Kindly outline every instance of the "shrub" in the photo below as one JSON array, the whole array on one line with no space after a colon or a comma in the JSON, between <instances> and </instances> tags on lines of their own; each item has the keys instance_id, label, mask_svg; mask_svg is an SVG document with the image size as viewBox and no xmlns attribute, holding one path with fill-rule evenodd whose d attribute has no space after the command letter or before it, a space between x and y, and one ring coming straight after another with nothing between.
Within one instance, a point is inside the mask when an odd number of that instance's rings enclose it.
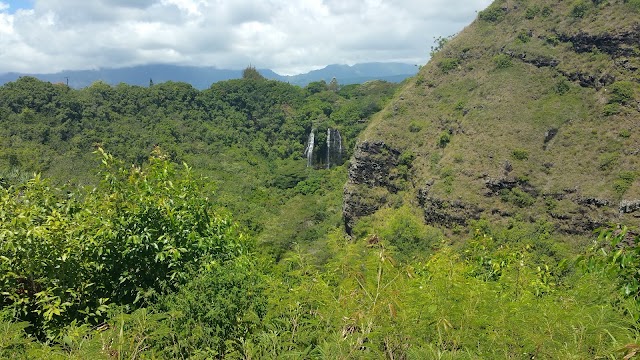
<instances>
[{"instance_id":1,"label":"shrub","mask_svg":"<svg viewBox=\"0 0 640 360\"><path fill-rule=\"evenodd\" d=\"M546 37L546 40L547 44L554 46L558 45L560 42L559 37L558 39L557 35L550 35Z\"/></svg>"},{"instance_id":2,"label":"shrub","mask_svg":"<svg viewBox=\"0 0 640 360\"><path fill-rule=\"evenodd\" d=\"M493 59L493 61L497 69L504 69L509 68L513 65L511 57L505 54L498 54L500 55L496 55Z\"/></svg>"},{"instance_id":3,"label":"shrub","mask_svg":"<svg viewBox=\"0 0 640 360\"><path fill-rule=\"evenodd\" d=\"M531 37L528 32L523 32L525 31L518 33L517 39L523 43L526 43L530 41L531 39Z\"/></svg>"},{"instance_id":4,"label":"shrub","mask_svg":"<svg viewBox=\"0 0 640 360\"><path fill-rule=\"evenodd\" d=\"M448 72L457 68L459 64L459 60L458 59L450 58L445 58L438 63L438 67L445 73L449 73Z\"/></svg>"},{"instance_id":5,"label":"shrub","mask_svg":"<svg viewBox=\"0 0 640 360\"><path fill-rule=\"evenodd\" d=\"M555 84L554 89L554 90L557 94L562 95L566 94L570 89L569 83L564 79L562 79Z\"/></svg>"},{"instance_id":6,"label":"shrub","mask_svg":"<svg viewBox=\"0 0 640 360\"><path fill-rule=\"evenodd\" d=\"M512 157L517 160L524 160L528 159L528 151L524 149L514 149L512 153Z\"/></svg>"},{"instance_id":7,"label":"shrub","mask_svg":"<svg viewBox=\"0 0 640 360\"><path fill-rule=\"evenodd\" d=\"M586 14L589 8L589 4L583 0L579 0L575 2L574 1L573 6L571 12L571 16L575 18L583 18Z\"/></svg>"},{"instance_id":8,"label":"shrub","mask_svg":"<svg viewBox=\"0 0 640 360\"><path fill-rule=\"evenodd\" d=\"M549 17L552 13L552 9L548 6L544 6L541 11L541 15L545 18Z\"/></svg>"},{"instance_id":9,"label":"shrub","mask_svg":"<svg viewBox=\"0 0 640 360\"><path fill-rule=\"evenodd\" d=\"M617 162L619 155L616 153L604 153L606 154L602 154L599 158L599 164L598 168L603 171L605 171L609 170L614 167L617 163Z\"/></svg>"},{"instance_id":10,"label":"shrub","mask_svg":"<svg viewBox=\"0 0 640 360\"><path fill-rule=\"evenodd\" d=\"M525 12L525 18L528 19L534 19L536 15L537 15L540 13L540 9L538 5L528 6Z\"/></svg>"},{"instance_id":11,"label":"shrub","mask_svg":"<svg viewBox=\"0 0 640 360\"><path fill-rule=\"evenodd\" d=\"M409 131L413 133L420 132L422 129L422 125L420 124L416 121L412 121L409 126Z\"/></svg>"},{"instance_id":12,"label":"shrub","mask_svg":"<svg viewBox=\"0 0 640 360\"><path fill-rule=\"evenodd\" d=\"M514 188L509 190L505 189L501 190L500 196L503 201L511 203L519 207L527 207L533 205L535 202L535 198L529 194L518 188Z\"/></svg>"},{"instance_id":13,"label":"shrub","mask_svg":"<svg viewBox=\"0 0 640 360\"><path fill-rule=\"evenodd\" d=\"M496 23L504 19L506 12L506 10L496 5L493 5L484 10L479 12L479 19L484 21Z\"/></svg>"},{"instance_id":14,"label":"shrub","mask_svg":"<svg viewBox=\"0 0 640 360\"><path fill-rule=\"evenodd\" d=\"M401 154L398 159L398 163L401 165L405 165L406 166L411 167L413 162L415 158L416 157L414 153L410 151L406 151L402 153Z\"/></svg>"},{"instance_id":15,"label":"shrub","mask_svg":"<svg viewBox=\"0 0 640 360\"><path fill-rule=\"evenodd\" d=\"M609 88L610 92L609 103L614 103L625 104L634 97L634 84L629 81L619 81L621 82L616 82Z\"/></svg>"},{"instance_id":16,"label":"shrub","mask_svg":"<svg viewBox=\"0 0 640 360\"><path fill-rule=\"evenodd\" d=\"M160 294L171 291L187 281L191 271L209 262L222 262L233 258L247 250L243 238L231 221L214 213L209 200L201 194L201 185L193 179L188 167L179 175L167 161L159 157L153 157L145 168L126 168L103 152L104 173L102 183L94 190L78 196L52 189L46 180L36 177L19 189L0 190L0 233L4 235L0 247L0 291L5 305L12 308L18 318L31 323L35 334L52 338L61 327L76 320L93 324L103 321L111 305L126 305L134 308L146 305Z\"/></svg>"},{"instance_id":17,"label":"shrub","mask_svg":"<svg viewBox=\"0 0 640 360\"><path fill-rule=\"evenodd\" d=\"M635 180L637 176L636 172L628 171L624 171L619 174L616 180L614 180L613 184L615 192L620 196L624 195L624 194L631 186Z\"/></svg>"},{"instance_id":18,"label":"shrub","mask_svg":"<svg viewBox=\"0 0 640 360\"><path fill-rule=\"evenodd\" d=\"M438 146L441 148L445 148L447 145L451 140L451 134L447 131L443 131L440 135L438 141Z\"/></svg>"},{"instance_id":19,"label":"shrub","mask_svg":"<svg viewBox=\"0 0 640 360\"><path fill-rule=\"evenodd\" d=\"M625 2L627 3L633 8L638 11L640 11L640 0L626 0Z\"/></svg>"},{"instance_id":20,"label":"shrub","mask_svg":"<svg viewBox=\"0 0 640 360\"><path fill-rule=\"evenodd\" d=\"M614 104L608 104L604 106L603 111L603 115L608 116L616 115L616 114L620 113L620 108L619 104Z\"/></svg>"}]
</instances>

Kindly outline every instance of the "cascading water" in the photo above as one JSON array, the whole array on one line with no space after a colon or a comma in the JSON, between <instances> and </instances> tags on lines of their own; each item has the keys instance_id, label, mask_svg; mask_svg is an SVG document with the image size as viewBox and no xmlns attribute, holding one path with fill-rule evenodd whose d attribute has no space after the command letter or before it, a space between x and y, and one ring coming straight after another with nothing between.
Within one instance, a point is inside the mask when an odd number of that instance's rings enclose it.
<instances>
[{"instance_id":1,"label":"cascading water","mask_svg":"<svg viewBox=\"0 0 640 360\"><path fill-rule=\"evenodd\" d=\"M327 169L329 169L331 164L331 134L332 130L333 129L329 128L327 130L327 155L326 159L327 165Z\"/></svg>"},{"instance_id":2,"label":"cascading water","mask_svg":"<svg viewBox=\"0 0 640 360\"><path fill-rule=\"evenodd\" d=\"M309 135L307 145L305 149L304 155L306 156L307 162L307 167L311 167L313 165L312 163L315 138L314 131L316 130L312 130Z\"/></svg>"},{"instance_id":3,"label":"cascading water","mask_svg":"<svg viewBox=\"0 0 640 360\"><path fill-rule=\"evenodd\" d=\"M327 169L329 169L333 163L333 165L338 165L342 163L342 151L343 151L341 135L337 129L333 129L329 128L327 131L327 157L326 159Z\"/></svg>"}]
</instances>

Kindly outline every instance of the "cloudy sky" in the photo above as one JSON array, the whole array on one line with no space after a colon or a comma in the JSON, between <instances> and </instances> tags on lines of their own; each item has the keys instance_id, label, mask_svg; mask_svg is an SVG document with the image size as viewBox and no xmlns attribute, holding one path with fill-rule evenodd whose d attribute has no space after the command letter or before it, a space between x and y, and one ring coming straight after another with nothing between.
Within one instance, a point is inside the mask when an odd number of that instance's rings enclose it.
<instances>
[{"instance_id":1,"label":"cloudy sky","mask_svg":"<svg viewBox=\"0 0 640 360\"><path fill-rule=\"evenodd\" d=\"M296 74L335 63L348 64L379 61L396 61L421 64L426 62L434 37L450 35L461 30L475 18L476 12L490 4L492 0L0 0L0 72L46 73L58 71L130 66L153 63L165 63L239 69L251 64L259 68L270 68L282 74Z\"/></svg>"}]
</instances>

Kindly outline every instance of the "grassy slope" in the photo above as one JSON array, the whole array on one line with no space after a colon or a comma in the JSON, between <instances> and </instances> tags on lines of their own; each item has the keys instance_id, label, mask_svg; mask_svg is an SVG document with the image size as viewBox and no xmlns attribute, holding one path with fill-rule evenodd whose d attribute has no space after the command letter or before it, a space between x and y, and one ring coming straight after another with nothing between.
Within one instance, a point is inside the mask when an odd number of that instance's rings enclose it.
<instances>
[{"instance_id":1,"label":"grassy slope","mask_svg":"<svg viewBox=\"0 0 640 360\"><path fill-rule=\"evenodd\" d=\"M582 32L592 35L630 31L640 24L640 12L631 4L613 0L597 7L590 2L582 19L571 14L576 3L566 1L497 1L489 9L505 9L503 19L495 22L478 19L453 39L424 66L412 82L407 83L392 103L376 118L362 135L361 140L383 140L390 146L417 154L413 166L415 188L406 193L408 199L415 198L415 191L429 181L434 181L429 193L438 198L476 204L485 210L483 217L492 217L491 210L520 215L524 218L548 218L550 213L576 213L581 211L575 201L552 199L541 195L577 188L577 196L604 199L611 202L611 207L597 210L602 218L633 222L633 217L616 214L619 200L640 199L640 187L636 179L626 191L615 190L620 175L627 171L637 177L640 166L637 154L640 138L638 127L640 94L637 73L620 65L625 60L631 64L638 64L639 47L635 45L635 55L615 58L598 50L581 53L574 51L571 43L557 40L563 34L573 35ZM599 78L609 74L619 81L635 81L634 98L618 108L619 114L605 116L603 112L610 98L609 87L584 87L568 78L573 73L584 73ZM532 206L520 208L496 196L488 197L485 183L488 178L509 178L528 182L540 193ZM560 62L556 67L539 67L521 60L520 54L526 54L526 61L537 59L554 59ZM450 142L442 149L438 144L440 136L446 132L452 134ZM554 127L559 133L545 145L545 133ZM541 10L531 19L527 19L527 11L535 7ZM512 65L503 69L497 66L498 58ZM507 160L514 169L506 175L504 167ZM526 159L515 158L514 151L526 154Z\"/></svg>"}]
</instances>

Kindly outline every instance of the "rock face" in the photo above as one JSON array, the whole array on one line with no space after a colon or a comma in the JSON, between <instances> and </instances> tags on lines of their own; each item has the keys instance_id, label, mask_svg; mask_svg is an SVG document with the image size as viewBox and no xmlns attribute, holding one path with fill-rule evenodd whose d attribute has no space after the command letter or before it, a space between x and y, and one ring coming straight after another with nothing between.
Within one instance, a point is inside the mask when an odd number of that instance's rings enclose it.
<instances>
[{"instance_id":1,"label":"rock face","mask_svg":"<svg viewBox=\"0 0 640 360\"><path fill-rule=\"evenodd\" d=\"M583 52L590 52L595 48L614 57L629 56L634 56L635 52L634 47L640 43L640 25L636 25L633 29L616 33L604 33L592 35L581 32L574 35L566 34L559 34L559 40L567 42L571 42L575 51L580 53Z\"/></svg>"},{"instance_id":2,"label":"rock face","mask_svg":"<svg viewBox=\"0 0 640 360\"><path fill-rule=\"evenodd\" d=\"M478 207L472 204L466 204L459 200L452 200L452 201L440 199L429 195L429 184L418 191L417 199L419 204L424 211L424 218L426 223L441 225L447 227L452 227L458 225L466 225L468 220L478 220L484 209Z\"/></svg>"},{"instance_id":3,"label":"rock face","mask_svg":"<svg viewBox=\"0 0 640 360\"><path fill-rule=\"evenodd\" d=\"M369 142L365 141L357 145L349 169L349 180L344 189L343 216L347 233L351 234L353 225L358 218L372 214L381 207L387 203L388 195L398 192L397 177L393 175L393 169L399 165L398 161L400 154L398 150L388 146L383 142Z\"/></svg>"}]
</instances>

